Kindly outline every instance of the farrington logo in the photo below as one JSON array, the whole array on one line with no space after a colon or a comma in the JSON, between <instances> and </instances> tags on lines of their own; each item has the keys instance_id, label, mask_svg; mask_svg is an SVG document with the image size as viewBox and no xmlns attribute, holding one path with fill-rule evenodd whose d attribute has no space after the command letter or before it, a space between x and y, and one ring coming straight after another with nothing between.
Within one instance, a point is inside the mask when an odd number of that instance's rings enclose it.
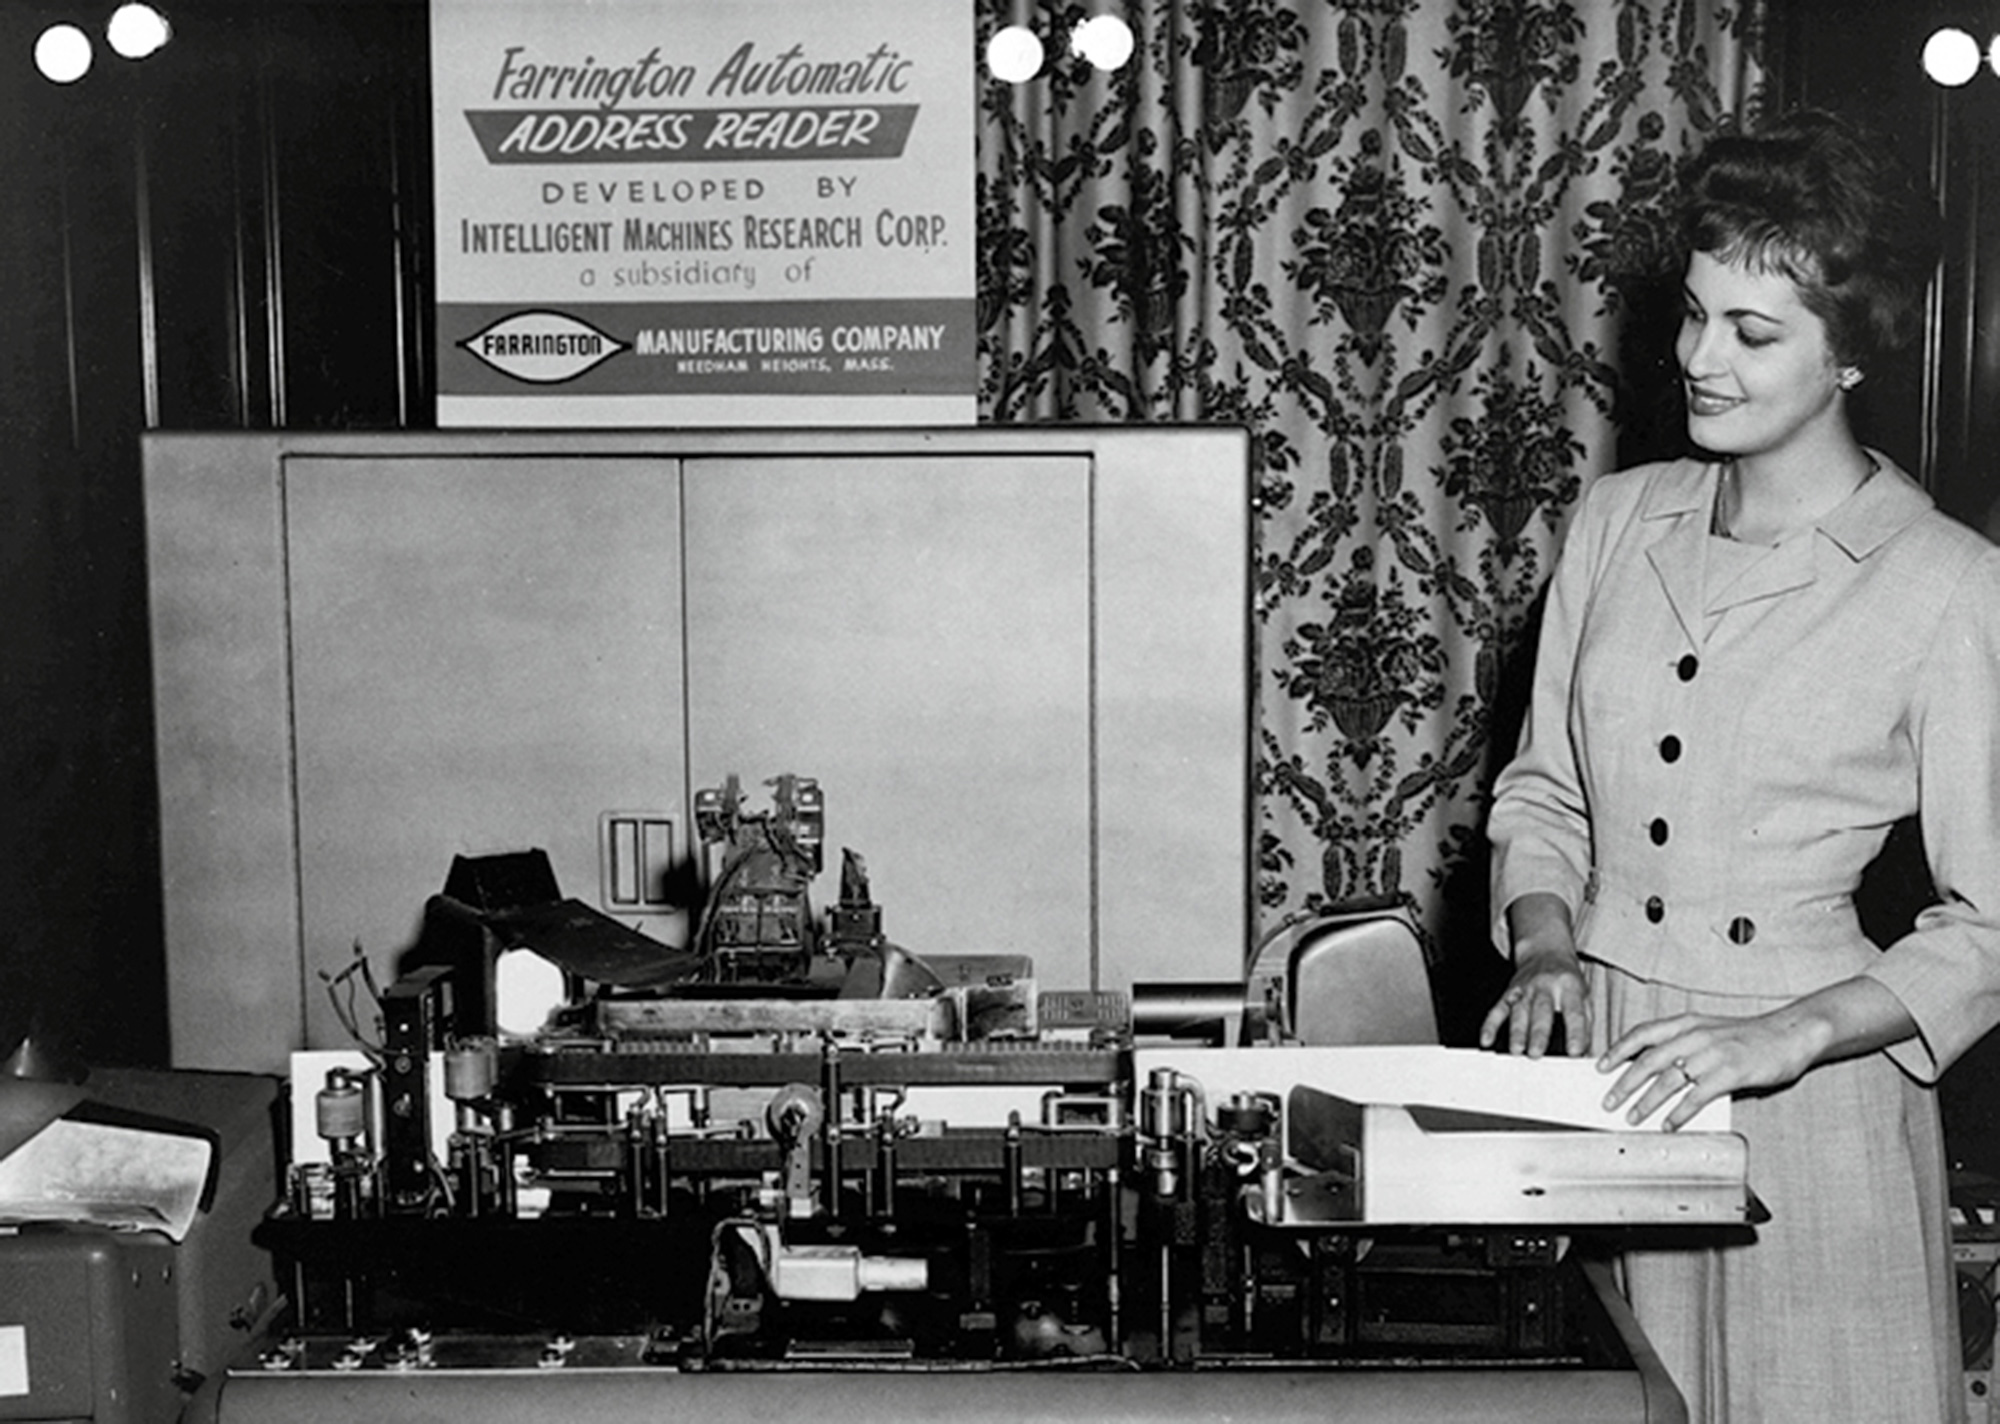
<instances>
[{"instance_id":1,"label":"farrington logo","mask_svg":"<svg viewBox=\"0 0 2000 1424\"><path fill-rule=\"evenodd\" d=\"M515 379L536 384L554 384L574 379L629 346L576 317L550 310L530 310L507 315L457 344L496 370Z\"/></svg>"}]
</instances>

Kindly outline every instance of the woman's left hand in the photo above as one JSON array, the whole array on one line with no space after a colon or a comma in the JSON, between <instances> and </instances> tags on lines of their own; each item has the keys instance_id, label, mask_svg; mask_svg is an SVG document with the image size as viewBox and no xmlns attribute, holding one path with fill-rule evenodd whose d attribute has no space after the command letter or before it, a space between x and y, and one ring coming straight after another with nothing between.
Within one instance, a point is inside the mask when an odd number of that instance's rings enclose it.
<instances>
[{"instance_id":1,"label":"woman's left hand","mask_svg":"<svg viewBox=\"0 0 2000 1424\"><path fill-rule=\"evenodd\" d=\"M1812 1036L1800 1032L1795 1016L1784 1012L1741 1018L1686 1014L1640 1024L1622 1035L1597 1062L1601 1073L1625 1069L1604 1099L1608 1111L1632 1101L1626 1120L1639 1124L1669 1102L1674 1103L1661 1125L1668 1130L1679 1129L1714 1100L1745 1090L1783 1086L1797 1079L1817 1060Z\"/></svg>"}]
</instances>

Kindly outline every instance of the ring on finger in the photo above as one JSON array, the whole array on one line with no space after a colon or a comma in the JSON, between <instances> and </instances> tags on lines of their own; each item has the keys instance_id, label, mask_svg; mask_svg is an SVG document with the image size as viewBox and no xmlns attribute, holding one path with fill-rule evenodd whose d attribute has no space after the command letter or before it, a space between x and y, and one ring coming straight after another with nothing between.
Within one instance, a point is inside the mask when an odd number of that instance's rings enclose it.
<instances>
[{"instance_id":1,"label":"ring on finger","mask_svg":"<svg viewBox=\"0 0 2000 1424\"><path fill-rule=\"evenodd\" d=\"M1693 1085L1698 1081L1697 1076L1690 1071L1684 1059L1676 1058L1671 1066L1678 1071L1689 1085Z\"/></svg>"}]
</instances>

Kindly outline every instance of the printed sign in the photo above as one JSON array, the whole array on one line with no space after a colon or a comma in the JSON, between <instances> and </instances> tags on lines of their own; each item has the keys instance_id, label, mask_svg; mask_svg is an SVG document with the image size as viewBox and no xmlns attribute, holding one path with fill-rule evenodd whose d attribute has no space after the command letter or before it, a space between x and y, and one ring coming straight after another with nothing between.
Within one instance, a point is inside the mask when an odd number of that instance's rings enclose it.
<instances>
[{"instance_id":1,"label":"printed sign","mask_svg":"<svg viewBox=\"0 0 2000 1424\"><path fill-rule=\"evenodd\" d=\"M432 0L438 421L441 426L961 424L975 420L974 40L970 0Z\"/></svg>"}]
</instances>

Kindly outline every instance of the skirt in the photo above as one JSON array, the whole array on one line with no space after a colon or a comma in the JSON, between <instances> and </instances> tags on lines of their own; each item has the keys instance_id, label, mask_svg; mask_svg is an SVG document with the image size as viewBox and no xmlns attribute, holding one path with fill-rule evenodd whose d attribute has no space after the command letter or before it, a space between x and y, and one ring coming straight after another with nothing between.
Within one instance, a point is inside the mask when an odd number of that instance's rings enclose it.
<instances>
[{"instance_id":1,"label":"skirt","mask_svg":"<svg viewBox=\"0 0 2000 1424\"><path fill-rule=\"evenodd\" d=\"M1877 1052L1819 1066L1787 1088L1734 1099L1731 1126L1747 1140L1750 1187L1771 1215L1751 1232L1680 1237L1670 1232L1623 1257L1623 1281L1637 1320L1687 1401L1690 1424L1963 1424L1965 1411L1944 1154L1935 1095ZM1590 966L1599 1047L1631 1025L1681 1012L1745 1017L1787 1001L1703 994L1639 979L1600 962Z\"/></svg>"}]
</instances>

